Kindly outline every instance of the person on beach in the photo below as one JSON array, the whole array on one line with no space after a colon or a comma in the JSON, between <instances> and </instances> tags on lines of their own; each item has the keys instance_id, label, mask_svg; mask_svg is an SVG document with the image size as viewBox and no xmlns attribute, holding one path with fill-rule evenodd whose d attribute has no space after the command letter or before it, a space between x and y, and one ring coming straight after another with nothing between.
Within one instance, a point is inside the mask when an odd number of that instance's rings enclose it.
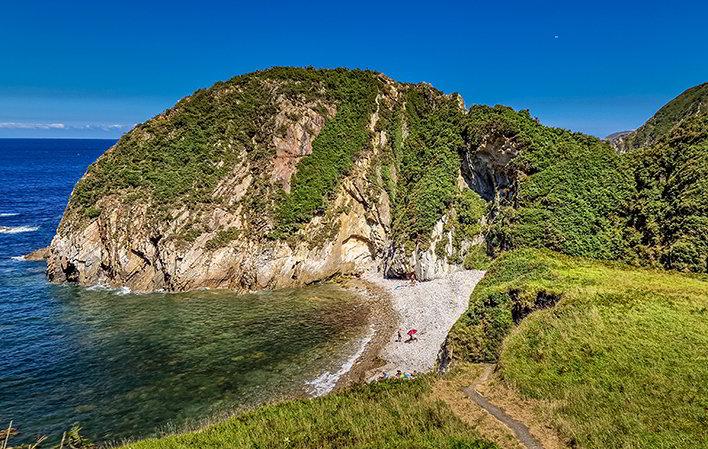
<instances>
[{"instance_id":1,"label":"person on beach","mask_svg":"<svg viewBox=\"0 0 708 449\"><path fill-rule=\"evenodd\" d=\"M402 330L400 327L397 332L397 342L401 342L402 340Z\"/></svg>"},{"instance_id":2,"label":"person on beach","mask_svg":"<svg viewBox=\"0 0 708 449\"><path fill-rule=\"evenodd\" d=\"M415 272L412 272L409 277L411 285L415 285L416 283L416 277Z\"/></svg>"},{"instance_id":3,"label":"person on beach","mask_svg":"<svg viewBox=\"0 0 708 449\"><path fill-rule=\"evenodd\" d=\"M403 374L402 374L401 370L397 370L396 373L395 378L400 379L402 378Z\"/></svg>"},{"instance_id":4,"label":"person on beach","mask_svg":"<svg viewBox=\"0 0 708 449\"><path fill-rule=\"evenodd\" d=\"M412 342L416 340L415 333L416 335L417 331L416 329L410 329L407 333L407 335L410 337L404 342L408 343Z\"/></svg>"}]
</instances>

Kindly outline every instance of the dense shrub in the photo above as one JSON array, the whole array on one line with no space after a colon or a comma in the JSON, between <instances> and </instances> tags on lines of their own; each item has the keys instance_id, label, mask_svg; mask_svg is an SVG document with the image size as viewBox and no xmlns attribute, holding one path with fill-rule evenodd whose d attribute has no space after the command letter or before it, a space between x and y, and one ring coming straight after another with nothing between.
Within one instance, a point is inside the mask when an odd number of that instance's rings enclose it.
<instances>
[{"instance_id":1,"label":"dense shrub","mask_svg":"<svg viewBox=\"0 0 708 449\"><path fill-rule=\"evenodd\" d=\"M411 86L406 92L403 112L397 118L396 126L392 132L393 159L396 167L397 179L394 208L393 231L395 240L423 243L429 240L432 229L436 223L450 207L456 198L458 191L456 183L460 168L460 152L463 147L463 142L460 131L464 114L454 98L445 96L426 85Z\"/></svg>"},{"instance_id":2,"label":"dense shrub","mask_svg":"<svg viewBox=\"0 0 708 449\"><path fill-rule=\"evenodd\" d=\"M680 123L664 138L654 145L629 152L624 156L635 183L635 191L627 203L626 212L629 227L626 233L636 255L637 261L683 271L708 272L708 114L692 117Z\"/></svg>"},{"instance_id":3,"label":"dense shrub","mask_svg":"<svg viewBox=\"0 0 708 449\"><path fill-rule=\"evenodd\" d=\"M622 168L619 157L608 145L593 137L557 128L545 127L532 118L527 111L517 112L508 107L493 107L475 107L470 112L465 130L470 147L474 150L488 136L503 136L511 141L518 154L506 168L513 182L510 194L502 197L497 205L487 237L492 247L501 250L527 246L544 247L572 255L609 259L620 257L625 249L618 224L618 213L630 192L629 178Z\"/></svg>"}]
</instances>

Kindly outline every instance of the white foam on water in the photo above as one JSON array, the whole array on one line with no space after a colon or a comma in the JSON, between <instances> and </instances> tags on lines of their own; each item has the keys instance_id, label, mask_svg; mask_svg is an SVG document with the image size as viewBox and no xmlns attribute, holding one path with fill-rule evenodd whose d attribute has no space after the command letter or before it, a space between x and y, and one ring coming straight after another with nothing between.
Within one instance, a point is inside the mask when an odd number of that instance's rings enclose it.
<instances>
[{"instance_id":1,"label":"white foam on water","mask_svg":"<svg viewBox=\"0 0 708 449\"><path fill-rule=\"evenodd\" d=\"M13 234L38 231L39 227L35 226L18 226L12 227L4 226L0 226L0 234Z\"/></svg>"},{"instance_id":2,"label":"white foam on water","mask_svg":"<svg viewBox=\"0 0 708 449\"><path fill-rule=\"evenodd\" d=\"M132 293L129 287L125 286L121 287L111 287L101 284L97 284L85 288L89 291L102 291L111 292L117 295L123 296Z\"/></svg>"},{"instance_id":3,"label":"white foam on water","mask_svg":"<svg viewBox=\"0 0 708 449\"><path fill-rule=\"evenodd\" d=\"M0 213L0 217L11 217L19 215L18 213Z\"/></svg>"},{"instance_id":4,"label":"white foam on water","mask_svg":"<svg viewBox=\"0 0 708 449\"><path fill-rule=\"evenodd\" d=\"M363 354L366 347L373 337L374 335L374 329L370 326L367 335L363 337L359 340L359 347L357 351L343 363L339 369L333 373L328 371L323 373L312 381L308 381L307 384L312 387L312 394L316 397L326 394L332 391L341 377L351 370L353 366L359 358Z\"/></svg>"},{"instance_id":5,"label":"white foam on water","mask_svg":"<svg viewBox=\"0 0 708 449\"><path fill-rule=\"evenodd\" d=\"M25 256L12 256L11 259L17 261L26 261Z\"/></svg>"}]
</instances>

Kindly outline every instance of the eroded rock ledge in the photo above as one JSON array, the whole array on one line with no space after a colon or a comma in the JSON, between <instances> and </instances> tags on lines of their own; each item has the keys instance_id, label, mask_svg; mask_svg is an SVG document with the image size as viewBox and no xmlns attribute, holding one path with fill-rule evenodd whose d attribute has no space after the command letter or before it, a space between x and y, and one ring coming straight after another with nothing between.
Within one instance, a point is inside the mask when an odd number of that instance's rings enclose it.
<instances>
[{"instance_id":1,"label":"eroded rock ledge","mask_svg":"<svg viewBox=\"0 0 708 449\"><path fill-rule=\"evenodd\" d=\"M105 166L123 168L129 155L141 151L146 159L157 158L151 148L184 140L209 128L197 120L197 131L183 131L179 127L199 118L183 117L190 107L191 97L128 134L93 165L78 184L47 255L49 279L54 282L73 282L85 285L127 286L134 291L183 291L204 288L222 288L249 291L297 286L322 281L338 275L360 274L375 268L389 277L408 277L414 274L418 280L429 280L461 268L463 253L472 246L485 244L480 227L468 222L464 233L453 201L445 204L432 228L414 238L401 231L400 217L406 214L405 195L426 195L401 191L403 171L400 152L402 147L421 144L409 140L426 138L436 143L435 126L425 124L445 112L453 123L466 112L458 95L445 95L429 86L400 84L379 74L371 76L377 93L366 123L368 141L353 157L353 162L324 204L309 219L291 232L278 232L278 206L291 192L303 160L311 155L321 133L340 114L345 114L352 106L327 94L328 84L272 76L256 79L261 97L254 125L231 138L219 135L209 144L229 157L211 162L214 171L225 171L213 188L202 191L199 202L176 201L158 205L155 192L131 178L111 188L98 184ZM459 161L449 174L452 184L448 189L455 198L467 190L490 200L512 184L504 167L515 154L510 142L491 138L478 148L469 149L461 138L452 149ZM216 107L224 130L229 131L231 111L242 107L248 85L223 83L193 97L208 96L204 108ZM422 123L429 128L409 138L412 129ZM98 185L102 194L86 193L86 185ZM422 102L415 105L415 122L410 119L411 100ZM130 160L139 168L142 161ZM95 198L89 207L86 197ZM483 212L474 220L483 221ZM198 186L200 178L190 180Z\"/></svg>"}]
</instances>

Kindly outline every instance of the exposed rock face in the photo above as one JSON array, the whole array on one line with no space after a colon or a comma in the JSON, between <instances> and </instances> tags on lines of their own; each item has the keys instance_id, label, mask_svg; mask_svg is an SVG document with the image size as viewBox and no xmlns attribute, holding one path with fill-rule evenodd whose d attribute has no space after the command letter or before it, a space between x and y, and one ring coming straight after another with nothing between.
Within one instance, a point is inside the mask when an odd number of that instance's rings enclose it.
<instances>
[{"instance_id":1,"label":"exposed rock face","mask_svg":"<svg viewBox=\"0 0 708 449\"><path fill-rule=\"evenodd\" d=\"M604 139L619 153L624 153L628 150L627 145L627 141L632 135L634 131L622 131L611 134Z\"/></svg>"},{"instance_id":2,"label":"exposed rock face","mask_svg":"<svg viewBox=\"0 0 708 449\"><path fill-rule=\"evenodd\" d=\"M393 204L381 178L381 159L391 153L393 135L381 122L382 115L390 122L395 110L403 105L402 93L407 89L422 89L435 101L461 102L458 97L447 97L427 86L410 87L376 74L377 94L366 126L370 141L355 155L353 163L326 201L325 206L291 234L278 234L278 201L291 192L293 180L303 159L312 154L315 140L346 105L327 96L326 83L308 88L317 95L292 94L293 83L301 90L305 81L284 81L278 78L256 79L265 93L257 106L270 112L267 117L258 117L258 126L231 139L218 137L210 145L229 157L209 161L214 169L225 172L208 192L207 199L196 203L188 203L189 191L174 201L158 203L155 187L134 186L120 177L118 187L104 188L91 205L79 201L100 188L87 191L86 185L99 177L102 168L137 148L151 158L160 142L191 137L170 128L161 135L166 124L187 120L180 115L190 107L190 98L130 133L96 162L76 188L48 254L48 277L55 282L73 282L85 285L127 286L134 291L183 291L202 288L224 288L247 291L298 286L345 274L358 274L377 266L392 276L407 276L414 272L419 280L431 279L460 267L447 259L454 252L452 238L455 229L444 229L446 217L442 216L423 244L404 245L392 240ZM240 108L246 97L230 98L244 89L226 84L195 95L209 95L208 105L228 102L230 108ZM229 109L219 112L219 117L229 117ZM434 249L445 239L444 251ZM227 166L229 158L236 161Z\"/></svg>"},{"instance_id":3,"label":"exposed rock face","mask_svg":"<svg viewBox=\"0 0 708 449\"><path fill-rule=\"evenodd\" d=\"M284 135L273 135L273 142L276 152L273 167L273 180L279 182L286 192L290 192L290 179L296 170L297 163L304 157L312 153L312 142L324 126L326 118L334 116L336 112L331 107L327 111L327 117L318 114L310 107L297 107L287 100L283 100L279 106L280 111L275 118L276 129L285 129Z\"/></svg>"},{"instance_id":4,"label":"exposed rock face","mask_svg":"<svg viewBox=\"0 0 708 449\"><path fill-rule=\"evenodd\" d=\"M49 249L48 247L46 248L41 248L34 251L22 257L26 260L31 261L38 261L45 260L48 258L49 254Z\"/></svg>"},{"instance_id":5,"label":"exposed rock face","mask_svg":"<svg viewBox=\"0 0 708 449\"><path fill-rule=\"evenodd\" d=\"M465 179L473 190L479 193L482 198L488 201L494 200L497 195L508 195L515 175L510 169L509 164L519 153L519 147L513 140L505 136L489 134L483 137L481 144L476 147L474 151L465 152L463 159L462 172Z\"/></svg>"}]
</instances>

